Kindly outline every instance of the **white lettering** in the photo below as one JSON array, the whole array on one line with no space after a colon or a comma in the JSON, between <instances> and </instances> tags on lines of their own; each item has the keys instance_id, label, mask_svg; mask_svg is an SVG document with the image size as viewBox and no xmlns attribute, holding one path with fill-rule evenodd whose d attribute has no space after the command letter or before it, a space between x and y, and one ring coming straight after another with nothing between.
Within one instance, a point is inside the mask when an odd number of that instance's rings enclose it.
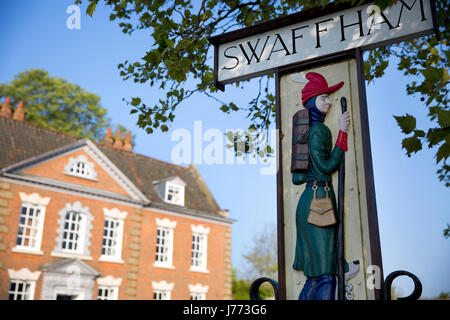
<instances>
[{"instance_id":1,"label":"white lettering","mask_svg":"<svg viewBox=\"0 0 450 320\"><path fill-rule=\"evenodd\" d=\"M172 148L171 155L171 161L176 164L191 164L191 136L188 130L184 129L177 129L172 132L171 137L171 141L181 141Z\"/></svg>"},{"instance_id":2,"label":"white lettering","mask_svg":"<svg viewBox=\"0 0 450 320\"><path fill-rule=\"evenodd\" d=\"M366 274L368 275L367 278L366 282L367 288L371 290L376 289L381 289L381 270L379 266L374 265L370 265L367 269Z\"/></svg>"},{"instance_id":3,"label":"white lettering","mask_svg":"<svg viewBox=\"0 0 450 320\"><path fill-rule=\"evenodd\" d=\"M70 290L76 290L80 288L81 284L81 270L79 266L75 265L70 265L72 266L67 267L66 272L69 274L73 274L67 278L67 288Z\"/></svg>"},{"instance_id":4,"label":"white lettering","mask_svg":"<svg viewBox=\"0 0 450 320\"><path fill-rule=\"evenodd\" d=\"M72 14L67 18L66 23L67 28L71 30L76 29L81 29L81 22L80 7L76 5L71 5L67 7L66 12L68 14Z\"/></svg>"},{"instance_id":5,"label":"white lettering","mask_svg":"<svg viewBox=\"0 0 450 320\"><path fill-rule=\"evenodd\" d=\"M184 307L183 310L183 314L186 315L210 315L211 318L214 318L217 311L218 307L203 307L205 306L200 307L190 304L190 306L188 307Z\"/></svg>"},{"instance_id":6,"label":"white lettering","mask_svg":"<svg viewBox=\"0 0 450 320\"><path fill-rule=\"evenodd\" d=\"M259 165L261 175L269 175L276 174L278 168L278 164L276 154L276 147L278 136L278 130L262 131L257 132L254 130L246 131L242 129L227 129L225 133L227 141L224 141L224 134L219 129L211 128L207 130L203 133L203 128L202 121L194 121L194 130L193 138L194 142L192 144L192 136L189 130L180 128L174 130L171 135L171 141L176 142L171 151L171 161L176 164L202 164L213 165L211 164L242 165L246 164L253 165ZM203 142L208 142L204 148ZM194 154L193 160L192 153Z\"/></svg>"},{"instance_id":7,"label":"white lettering","mask_svg":"<svg viewBox=\"0 0 450 320\"><path fill-rule=\"evenodd\" d=\"M209 165L212 164L223 164L223 137L221 132L217 129L209 129L204 132L203 139L206 142L213 141L208 145L206 146L203 152L203 156L205 163Z\"/></svg>"},{"instance_id":8,"label":"white lettering","mask_svg":"<svg viewBox=\"0 0 450 320\"><path fill-rule=\"evenodd\" d=\"M400 0L392 6L383 10L379 7L370 3L340 11L320 16L304 21L270 29L261 28L261 32L249 36L237 37L227 43L215 40L218 52L216 64L218 68L217 80L223 84L234 82L272 72L279 67L359 47L375 47L391 43L400 39L412 39L418 34L424 35L433 33L432 14L430 0Z\"/></svg>"}]
</instances>

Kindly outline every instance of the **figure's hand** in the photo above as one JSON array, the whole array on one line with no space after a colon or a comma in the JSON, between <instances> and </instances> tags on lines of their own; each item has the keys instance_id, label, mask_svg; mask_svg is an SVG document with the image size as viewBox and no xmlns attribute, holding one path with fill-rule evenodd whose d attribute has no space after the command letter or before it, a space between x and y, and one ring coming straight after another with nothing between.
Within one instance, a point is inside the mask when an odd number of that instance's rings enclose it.
<instances>
[{"instance_id":1,"label":"figure's hand","mask_svg":"<svg viewBox=\"0 0 450 320\"><path fill-rule=\"evenodd\" d=\"M343 132L347 132L348 129L350 124L350 116L348 111L345 112L338 116L339 127L341 131L342 130Z\"/></svg>"}]
</instances>

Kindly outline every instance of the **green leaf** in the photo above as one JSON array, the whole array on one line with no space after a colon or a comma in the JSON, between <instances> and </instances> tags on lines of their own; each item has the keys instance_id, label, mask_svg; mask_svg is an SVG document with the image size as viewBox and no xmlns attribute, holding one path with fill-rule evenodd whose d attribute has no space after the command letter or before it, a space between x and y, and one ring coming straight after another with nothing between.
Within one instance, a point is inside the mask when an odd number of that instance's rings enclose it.
<instances>
[{"instance_id":1,"label":"green leaf","mask_svg":"<svg viewBox=\"0 0 450 320\"><path fill-rule=\"evenodd\" d=\"M237 105L232 102L229 103L231 104L229 104L232 110L234 111L238 111L240 109L236 106Z\"/></svg>"},{"instance_id":2,"label":"green leaf","mask_svg":"<svg viewBox=\"0 0 450 320\"><path fill-rule=\"evenodd\" d=\"M427 135L427 139L429 143L428 145L429 149L438 144L446 138L450 133L450 128L445 129L441 128L430 128L428 131Z\"/></svg>"},{"instance_id":3,"label":"green leaf","mask_svg":"<svg viewBox=\"0 0 450 320\"><path fill-rule=\"evenodd\" d=\"M392 0L378 0L374 3L378 6L379 6L380 10L382 11L388 7L392 5Z\"/></svg>"},{"instance_id":4,"label":"green leaf","mask_svg":"<svg viewBox=\"0 0 450 320\"><path fill-rule=\"evenodd\" d=\"M436 112L438 116L438 122L440 126L444 128L449 127L450 127L450 110L445 110L441 108L436 111Z\"/></svg>"},{"instance_id":5,"label":"green leaf","mask_svg":"<svg viewBox=\"0 0 450 320\"><path fill-rule=\"evenodd\" d=\"M141 103L141 99L138 97L134 97L136 98L132 98L131 105L133 106L137 106Z\"/></svg>"},{"instance_id":6,"label":"green leaf","mask_svg":"<svg viewBox=\"0 0 450 320\"><path fill-rule=\"evenodd\" d=\"M414 130L415 136L418 137L425 137L426 134L425 133L423 130Z\"/></svg>"},{"instance_id":7,"label":"green leaf","mask_svg":"<svg viewBox=\"0 0 450 320\"><path fill-rule=\"evenodd\" d=\"M403 139L402 143L402 147L407 150L407 154L409 157L411 153L415 153L423 148L420 140L415 136L412 137Z\"/></svg>"},{"instance_id":8,"label":"green leaf","mask_svg":"<svg viewBox=\"0 0 450 320\"><path fill-rule=\"evenodd\" d=\"M412 132L416 127L416 118L408 114L404 115L406 116L394 116L403 133L408 134Z\"/></svg>"},{"instance_id":9,"label":"green leaf","mask_svg":"<svg viewBox=\"0 0 450 320\"><path fill-rule=\"evenodd\" d=\"M419 70L424 76L426 80L434 83L435 82L441 81L443 77L443 69L441 69L433 67L429 67L426 69Z\"/></svg>"},{"instance_id":10,"label":"green leaf","mask_svg":"<svg viewBox=\"0 0 450 320\"><path fill-rule=\"evenodd\" d=\"M448 62L450 62L450 50L443 50L444 53Z\"/></svg>"},{"instance_id":11,"label":"green leaf","mask_svg":"<svg viewBox=\"0 0 450 320\"><path fill-rule=\"evenodd\" d=\"M445 143L441 145L437 153L436 154L436 163L439 163L442 159L446 160L449 157L450 153L450 144L449 142L445 142Z\"/></svg>"},{"instance_id":12,"label":"green leaf","mask_svg":"<svg viewBox=\"0 0 450 320\"><path fill-rule=\"evenodd\" d=\"M92 16L94 11L95 11L97 3L95 2L91 2L88 6L86 10L86 14L90 16L91 18Z\"/></svg>"}]
</instances>

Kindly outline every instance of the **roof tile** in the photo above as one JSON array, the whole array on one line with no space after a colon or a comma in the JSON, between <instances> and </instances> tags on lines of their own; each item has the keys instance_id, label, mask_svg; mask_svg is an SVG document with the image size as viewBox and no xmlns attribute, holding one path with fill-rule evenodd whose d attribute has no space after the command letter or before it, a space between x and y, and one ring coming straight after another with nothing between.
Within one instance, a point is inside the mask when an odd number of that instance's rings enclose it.
<instances>
[{"instance_id":1,"label":"roof tile","mask_svg":"<svg viewBox=\"0 0 450 320\"><path fill-rule=\"evenodd\" d=\"M183 167L132 152L113 148L101 143L96 143L97 147L141 190L152 202L163 203L152 182L174 176L178 176L186 183L185 196L185 208L219 216L220 209L195 167ZM34 124L0 117L0 168L4 168L14 164L73 143L81 139L81 138L62 133L51 129L44 128ZM175 206L169 204L165 206Z\"/></svg>"}]
</instances>

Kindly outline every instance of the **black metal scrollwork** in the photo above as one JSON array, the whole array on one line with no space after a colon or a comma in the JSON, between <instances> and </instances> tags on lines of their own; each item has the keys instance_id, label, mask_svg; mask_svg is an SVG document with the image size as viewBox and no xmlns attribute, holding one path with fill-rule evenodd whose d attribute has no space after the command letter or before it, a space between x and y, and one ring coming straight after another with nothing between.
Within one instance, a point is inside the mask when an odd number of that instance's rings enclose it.
<instances>
[{"instance_id":1,"label":"black metal scrollwork","mask_svg":"<svg viewBox=\"0 0 450 320\"><path fill-rule=\"evenodd\" d=\"M393 281L398 277L402 276L406 276L412 279L414 283L414 290L409 296L405 297L397 297L398 300L418 300L422 293L422 284L418 277L411 273L407 271L400 270L393 272L387 276L384 284L385 300L391 300L391 290ZM262 284L266 282L269 282L273 288L275 295L275 300L278 300L278 282L272 279L266 277L262 277L255 280L251 285L249 290L250 300L263 300L259 293L259 289Z\"/></svg>"},{"instance_id":2,"label":"black metal scrollwork","mask_svg":"<svg viewBox=\"0 0 450 320\"><path fill-rule=\"evenodd\" d=\"M249 290L250 300L263 300L260 295L259 293L259 289L262 284L266 282L269 282L273 288L275 296L275 300L278 300L278 282L272 279L266 277L262 277L255 280L251 285Z\"/></svg>"},{"instance_id":3,"label":"black metal scrollwork","mask_svg":"<svg viewBox=\"0 0 450 320\"><path fill-rule=\"evenodd\" d=\"M406 297L397 297L398 300L418 300L420 297L422 293L422 285L420 281L415 275L411 273L406 271L400 270L401 271L397 271L393 272L386 277L385 284L385 294L386 300L391 300L391 289L394 279L400 276L407 276L413 280L414 284L414 289L412 293L408 296Z\"/></svg>"}]
</instances>

